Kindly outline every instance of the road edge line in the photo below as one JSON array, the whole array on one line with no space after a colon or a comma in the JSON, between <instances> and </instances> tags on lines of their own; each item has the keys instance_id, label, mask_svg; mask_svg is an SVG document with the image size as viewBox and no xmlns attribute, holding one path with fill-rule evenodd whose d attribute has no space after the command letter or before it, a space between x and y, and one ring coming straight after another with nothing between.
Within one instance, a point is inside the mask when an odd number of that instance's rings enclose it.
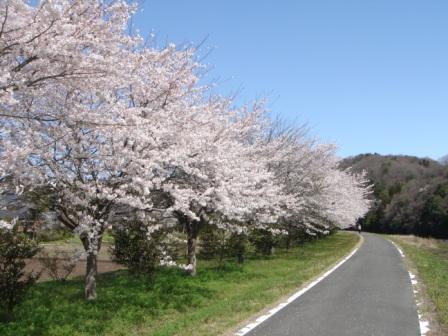
<instances>
[{"instance_id":1,"label":"road edge line","mask_svg":"<svg viewBox=\"0 0 448 336\"><path fill-rule=\"evenodd\" d=\"M417 281L416 277L412 272L407 269L409 268L405 266L407 271L410 278L412 290L413 290L414 300L416 304L419 324L420 334L422 336L423 336L427 335L430 330L429 320L423 319L423 316L419 308L420 304L420 303L417 296L419 289L418 281ZM386 239L393 244L398 251L402 259L406 259L406 256L398 244L388 238Z\"/></svg>"},{"instance_id":2,"label":"road edge line","mask_svg":"<svg viewBox=\"0 0 448 336\"><path fill-rule=\"evenodd\" d=\"M285 307L291 303L299 298L335 271L353 256L357 252L364 242L364 237L361 235L359 235L360 239L353 249L344 257L340 260L334 265L329 267L330 269L322 273L300 287L300 289L288 297L287 299L268 311L268 313L262 315L257 317L254 321L248 324L233 334L236 336L244 336L255 328L262 323L277 313Z\"/></svg>"}]
</instances>

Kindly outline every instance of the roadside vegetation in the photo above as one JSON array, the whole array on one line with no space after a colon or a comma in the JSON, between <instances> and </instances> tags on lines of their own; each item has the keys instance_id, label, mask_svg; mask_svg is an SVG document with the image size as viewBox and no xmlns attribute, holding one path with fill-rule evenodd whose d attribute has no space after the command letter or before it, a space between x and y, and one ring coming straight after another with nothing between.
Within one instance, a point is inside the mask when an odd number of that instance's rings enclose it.
<instances>
[{"instance_id":1,"label":"roadside vegetation","mask_svg":"<svg viewBox=\"0 0 448 336\"><path fill-rule=\"evenodd\" d=\"M428 305L430 310L434 310L441 328L446 332L441 331L439 335L445 335L448 330L448 241L432 239L428 239L411 236L390 236L389 238L400 245L406 255L411 261L418 271L419 278L423 281L426 293L431 301Z\"/></svg>"},{"instance_id":2,"label":"roadside vegetation","mask_svg":"<svg viewBox=\"0 0 448 336\"><path fill-rule=\"evenodd\" d=\"M49 281L36 284L30 291L25 299L15 310L16 321L0 324L0 335L6 335L149 335L217 335L229 330L236 325L297 288L335 263L355 246L358 240L358 236L344 232L340 232L321 240L313 240L289 249L276 249L271 256L250 255L242 265L227 257L224 261L205 259L199 261L197 277L190 277L177 268L159 268L150 276L131 274L126 270L99 275L98 299L94 301L85 301L80 290L83 280L79 278L63 281Z\"/></svg>"}]
</instances>

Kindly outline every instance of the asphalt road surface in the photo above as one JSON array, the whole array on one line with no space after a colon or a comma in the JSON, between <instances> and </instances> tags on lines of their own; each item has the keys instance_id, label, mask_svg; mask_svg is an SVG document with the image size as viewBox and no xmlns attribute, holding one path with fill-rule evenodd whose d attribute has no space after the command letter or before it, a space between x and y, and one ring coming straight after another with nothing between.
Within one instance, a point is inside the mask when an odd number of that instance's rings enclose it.
<instances>
[{"instance_id":1,"label":"asphalt road surface","mask_svg":"<svg viewBox=\"0 0 448 336\"><path fill-rule=\"evenodd\" d=\"M365 241L356 254L334 272L299 298L259 325L246 335L255 336L392 336L420 336L418 317L410 279L407 271L397 250L390 242L382 238L371 234L363 233Z\"/></svg>"}]
</instances>

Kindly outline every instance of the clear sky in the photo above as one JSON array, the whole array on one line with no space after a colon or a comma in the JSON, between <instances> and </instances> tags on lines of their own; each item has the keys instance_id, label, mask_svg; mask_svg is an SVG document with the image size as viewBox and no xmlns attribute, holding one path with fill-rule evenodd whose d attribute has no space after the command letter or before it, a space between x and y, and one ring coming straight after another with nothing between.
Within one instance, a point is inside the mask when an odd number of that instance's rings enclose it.
<instances>
[{"instance_id":1,"label":"clear sky","mask_svg":"<svg viewBox=\"0 0 448 336\"><path fill-rule=\"evenodd\" d=\"M448 0L288 0L189 0L146 0L142 5L143 12L139 13L133 23L143 36L155 33L159 42L198 43L207 38L202 53L212 49L212 53L203 61L212 68L207 75L210 79L219 78L220 91L225 94L239 90L239 100L248 102L267 94L270 110L290 120L308 124L313 134L325 141L335 142L340 146L339 155L346 156L362 153L399 154L426 156L436 159L448 153Z\"/></svg>"}]
</instances>

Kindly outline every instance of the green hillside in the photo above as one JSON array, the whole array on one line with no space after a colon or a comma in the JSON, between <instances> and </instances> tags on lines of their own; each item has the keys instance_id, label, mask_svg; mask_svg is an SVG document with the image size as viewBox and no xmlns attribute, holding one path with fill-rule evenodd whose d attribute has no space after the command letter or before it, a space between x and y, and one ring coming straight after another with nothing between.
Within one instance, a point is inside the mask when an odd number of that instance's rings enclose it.
<instances>
[{"instance_id":1,"label":"green hillside","mask_svg":"<svg viewBox=\"0 0 448 336\"><path fill-rule=\"evenodd\" d=\"M355 171L366 170L371 181L375 184L374 193L376 200L374 207L362 221L365 229L373 232L413 234L424 236L431 236L439 238L448 238L448 166L427 158L420 158L408 156L384 156L377 154L364 154L344 159L341 164L343 168L352 166Z\"/></svg>"}]
</instances>

